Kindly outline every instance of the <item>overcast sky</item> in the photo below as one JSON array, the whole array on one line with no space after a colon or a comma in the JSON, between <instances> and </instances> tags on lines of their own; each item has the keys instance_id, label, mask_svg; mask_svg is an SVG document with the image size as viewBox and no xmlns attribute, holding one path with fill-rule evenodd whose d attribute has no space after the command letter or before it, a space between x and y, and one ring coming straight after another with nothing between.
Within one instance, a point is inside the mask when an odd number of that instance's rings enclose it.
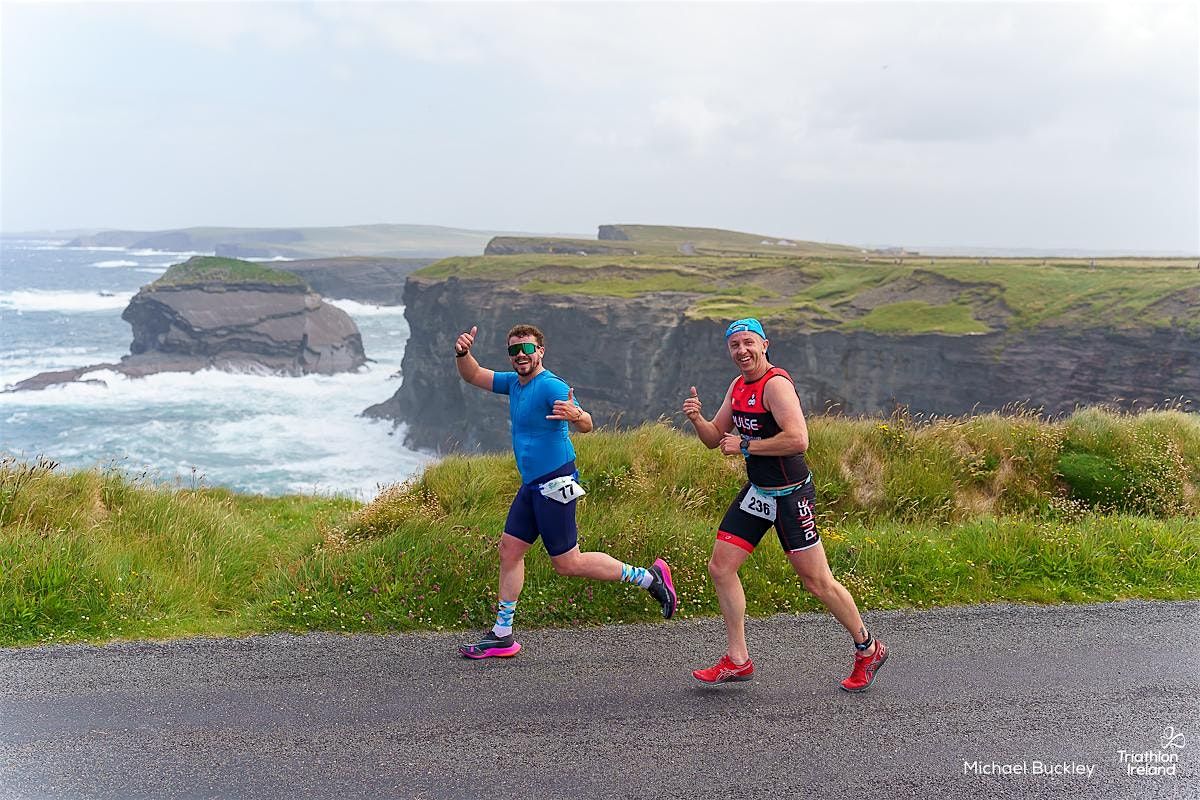
<instances>
[{"instance_id":1,"label":"overcast sky","mask_svg":"<svg viewBox=\"0 0 1200 800\"><path fill-rule=\"evenodd\" d=\"M2 8L2 113L0 227L5 231L62 228L158 229L202 225L269 226L418 223L485 229L592 233L607 222L696 225L851 244L952 245L1200 252L1200 27L1196 4L775 3L771 4L611 3L26 4L5 0Z\"/></svg>"}]
</instances>

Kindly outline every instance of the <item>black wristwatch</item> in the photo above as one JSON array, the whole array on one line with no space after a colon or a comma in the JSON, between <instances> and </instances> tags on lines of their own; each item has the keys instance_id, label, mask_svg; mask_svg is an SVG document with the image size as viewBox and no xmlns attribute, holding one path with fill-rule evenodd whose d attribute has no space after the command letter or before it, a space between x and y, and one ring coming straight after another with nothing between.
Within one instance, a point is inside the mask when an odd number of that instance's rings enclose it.
<instances>
[{"instance_id":1,"label":"black wristwatch","mask_svg":"<svg viewBox=\"0 0 1200 800\"><path fill-rule=\"evenodd\" d=\"M750 436L742 434L741 439L740 449L744 458L749 458L750 454L748 447L751 440Z\"/></svg>"}]
</instances>

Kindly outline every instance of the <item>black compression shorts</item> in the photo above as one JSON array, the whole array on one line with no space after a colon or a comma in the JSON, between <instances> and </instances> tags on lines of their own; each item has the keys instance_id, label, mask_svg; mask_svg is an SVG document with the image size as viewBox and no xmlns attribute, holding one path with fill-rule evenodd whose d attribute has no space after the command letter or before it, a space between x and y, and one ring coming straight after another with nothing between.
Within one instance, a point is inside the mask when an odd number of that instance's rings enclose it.
<instances>
[{"instance_id":1,"label":"black compression shorts","mask_svg":"<svg viewBox=\"0 0 1200 800\"><path fill-rule=\"evenodd\" d=\"M776 518L772 521L745 511L740 506L751 486L748 481L728 509L720 525L717 539L728 542L752 553L769 527L774 525L784 551L790 553L805 550L818 544L820 540L815 523L813 507L815 496L815 488L811 480L803 486L787 495L774 498L776 502Z\"/></svg>"}]
</instances>

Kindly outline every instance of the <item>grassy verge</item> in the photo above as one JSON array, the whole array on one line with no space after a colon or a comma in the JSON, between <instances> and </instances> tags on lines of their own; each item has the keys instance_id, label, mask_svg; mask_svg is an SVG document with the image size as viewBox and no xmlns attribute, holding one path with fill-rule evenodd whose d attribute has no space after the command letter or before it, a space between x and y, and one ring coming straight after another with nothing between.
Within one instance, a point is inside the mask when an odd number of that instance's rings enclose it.
<instances>
[{"instance_id":1,"label":"grassy verge","mask_svg":"<svg viewBox=\"0 0 1200 800\"><path fill-rule=\"evenodd\" d=\"M109 471L60 472L50 464L0 463L0 645L293 630L378 631L474 628L489 623L495 598L495 543L518 478L510 456L445 458L412 482L390 487L368 506L337 498L243 496L217 489L182 490L149 485ZM992 601L1045 602L1200 598L1200 417L1178 412L1155 412L1129 418L1089 408L1061 422L993 415L929 423L821 418L810 421L823 536L833 569L866 608L922 607ZM582 545L640 565L665 556L675 571L683 618L719 613L705 570L715 525L740 484L742 465L661 424L578 437L579 461L588 495L579 506ZM521 625L581 625L654 620L658 614L647 597L623 585L579 581L554 575L545 554L536 548L529 559L519 613ZM815 609L770 534L743 574L751 613Z\"/></svg>"}]
</instances>

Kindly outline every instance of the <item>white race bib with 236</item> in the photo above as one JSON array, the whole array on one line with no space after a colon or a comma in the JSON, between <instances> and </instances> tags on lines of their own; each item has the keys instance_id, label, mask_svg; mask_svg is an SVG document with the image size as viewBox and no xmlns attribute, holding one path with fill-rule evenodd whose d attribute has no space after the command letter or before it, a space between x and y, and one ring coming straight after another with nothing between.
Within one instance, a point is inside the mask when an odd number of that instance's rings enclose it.
<instances>
[{"instance_id":1,"label":"white race bib with 236","mask_svg":"<svg viewBox=\"0 0 1200 800\"><path fill-rule=\"evenodd\" d=\"M777 511L776 498L760 493L756 487L752 484L739 505L742 510L755 516L774 522L776 518Z\"/></svg>"}]
</instances>

